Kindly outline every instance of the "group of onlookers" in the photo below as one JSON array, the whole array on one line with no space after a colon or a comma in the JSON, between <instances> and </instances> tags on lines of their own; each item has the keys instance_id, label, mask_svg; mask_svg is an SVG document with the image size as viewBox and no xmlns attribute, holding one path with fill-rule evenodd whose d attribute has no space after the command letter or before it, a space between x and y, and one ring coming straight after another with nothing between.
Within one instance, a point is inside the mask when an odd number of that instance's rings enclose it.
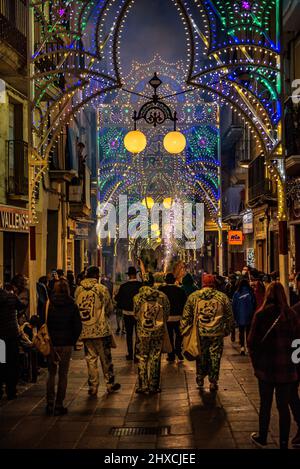
<instances>
[{"instance_id":1,"label":"group of onlookers","mask_svg":"<svg viewBox=\"0 0 300 469\"><path fill-rule=\"evenodd\" d=\"M298 392L300 374L298 365L292 361L292 342L300 337L300 303L290 307L283 287L279 281L266 282L260 275L251 275L248 267L238 276L232 273L226 281L217 275L202 274L200 289L188 272L179 283L172 272L167 273L164 284L156 285L152 272L144 273L139 281L135 267L130 267L127 273L129 280L121 285L116 294L109 278L100 276L99 268L91 266L80 274L76 280L72 272L66 274L61 270L53 271L50 280L46 277L40 278L37 286L38 300L38 315L28 318L26 310L29 303L29 296L26 292L26 284L18 278L13 282L14 290L0 289L0 338L6 342L7 366L0 365L0 390L2 398L4 381L8 399L16 398L20 337L28 342L38 369L38 355L32 346L34 336L42 323L46 322L51 342L51 352L47 359L48 370L46 411L48 415L62 415L68 412L64 404L67 386L68 373L72 351L79 343L83 345L88 371L88 394L93 398L97 397L99 385L99 360L102 367L107 392L118 391L121 386L115 380L111 351L116 345L110 319L115 307L123 316L127 345L126 360L137 362L138 380L136 391L139 395L160 393L160 376L161 354L166 352L168 363L183 362L183 338L193 326L197 329L199 354L196 360L196 381L200 392L204 391L206 376L212 393L217 391L225 336L231 335L231 340L235 342L235 327L239 328L240 354L245 355L247 345L259 386L260 399L259 432L251 435L252 441L260 447L266 446L274 390L280 421L280 448L287 448L290 428L290 408L299 429L292 443L296 446L300 446L300 402ZM58 372L58 385L55 391L55 379Z\"/></svg>"}]
</instances>

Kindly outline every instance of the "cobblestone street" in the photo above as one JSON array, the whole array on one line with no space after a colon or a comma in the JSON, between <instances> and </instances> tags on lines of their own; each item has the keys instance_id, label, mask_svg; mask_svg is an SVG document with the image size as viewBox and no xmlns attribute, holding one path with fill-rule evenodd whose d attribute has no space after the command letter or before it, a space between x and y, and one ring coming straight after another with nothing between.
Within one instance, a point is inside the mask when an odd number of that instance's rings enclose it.
<instances>
[{"instance_id":1,"label":"cobblestone street","mask_svg":"<svg viewBox=\"0 0 300 469\"><path fill-rule=\"evenodd\" d=\"M256 382L248 357L241 357L236 346L227 339L221 370L220 388L214 401L208 390L201 398L195 384L194 364L185 361L184 364L168 364L164 355L162 366L162 391L160 395L152 396L135 395L136 366L125 361L125 337L118 338L119 348L113 352L117 379L122 385L121 391L107 396L102 385L97 400L89 398L87 394L87 373L83 352L76 352L72 361L66 402L69 412L67 416L59 417L46 417L45 412L45 371L41 376L38 383L24 389L16 401L1 401L0 448L58 448L99 449L106 448L117 449L204 448L211 449L254 448L249 439L249 433L258 429L258 410L259 402ZM122 436L111 436L111 427L150 427L159 425L170 426L170 434L166 436L146 435ZM274 407L270 429L269 448L276 448L278 437L278 422ZM293 422L291 436L295 434L296 427Z\"/></svg>"}]
</instances>

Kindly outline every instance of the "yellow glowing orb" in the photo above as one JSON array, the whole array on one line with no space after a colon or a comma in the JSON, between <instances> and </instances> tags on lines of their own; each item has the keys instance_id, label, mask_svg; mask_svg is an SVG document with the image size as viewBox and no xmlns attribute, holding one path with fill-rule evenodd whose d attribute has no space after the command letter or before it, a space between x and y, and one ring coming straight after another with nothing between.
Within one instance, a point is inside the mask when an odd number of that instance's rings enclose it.
<instances>
[{"instance_id":1,"label":"yellow glowing orb","mask_svg":"<svg viewBox=\"0 0 300 469\"><path fill-rule=\"evenodd\" d=\"M185 149L186 145L186 139L184 135L180 132L178 131L172 131L167 134L164 138L163 144L166 151L171 154L178 154L180 153Z\"/></svg>"},{"instance_id":2,"label":"yellow glowing orb","mask_svg":"<svg viewBox=\"0 0 300 469\"><path fill-rule=\"evenodd\" d=\"M151 225L151 230L154 232L158 230L159 230L159 228L158 224L155 223Z\"/></svg>"},{"instance_id":3,"label":"yellow glowing orb","mask_svg":"<svg viewBox=\"0 0 300 469\"><path fill-rule=\"evenodd\" d=\"M143 199L142 204L143 205L149 209L153 209L151 208L153 207L155 202L154 201L152 197L147 197Z\"/></svg>"},{"instance_id":4,"label":"yellow glowing orb","mask_svg":"<svg viewBox=\"0 0 300 469\"><path fill-rule=\"evenodd\" d=\"M147 144L147 140L145 135L140 131L139 130L135 130L128 133L127 133L124 139L124 145L127 151L134 154L139 153L145 150Z\"/></svg>"},{"instance_id":5,"label":"yellow glowing orb","mask_svg":"<svg viewBox=\"0 0 300 469\"><path fill-rule=\"evenodd\" d=\"M170 197L166 198L165 198L163 202L163 204L164 208L169 209L171 208L173 201L174 200Z\"/></svg>"}]
</instances>

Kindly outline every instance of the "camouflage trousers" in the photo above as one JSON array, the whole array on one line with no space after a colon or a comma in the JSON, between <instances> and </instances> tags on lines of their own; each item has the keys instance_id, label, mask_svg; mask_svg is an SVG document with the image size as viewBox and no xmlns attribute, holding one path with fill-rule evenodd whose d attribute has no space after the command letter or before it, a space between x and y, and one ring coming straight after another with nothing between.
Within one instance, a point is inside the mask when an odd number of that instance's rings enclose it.
<instances>
[{"instance_id":1,"label":"camouflage trousers","mask_svg":"<svg viewBox=\"0 0 300 469\"><path fill-rule=\"evenodd\" d=\"M138 359L138 388L144 391L154 391L159 389L160 381L161 355L163 340L163 334L144 336L140 336L138 332L138 338L137 351L136 355Z\"/></svg>"},{"instance_id":2,"label":"camouflage trousers","mask_svg":"<svg viewBox=\"0 0 300 469\"><path fill-rule=\"evenodd\" d=\"M223 336L209 337L204 336L200 336L201 350L201 355L199 359L197 359L196 365L196 369L197 381L198 385L203 385L204 378L208 376L210 383L217 383L219 378L220 365L223 351L224 341Z\"/></svg>"},{"instance_id":3,"label":"camouflage trousers","mask_svg":"<svg viewBox=\"0 0 300 469\"><path fill-rule=\"evenodd\" d=\"M114 382L114 372L112 360L111 347L111 336L106 337L91 339L83 339L84 345L85 356L86 360L88 369L88 383L89 387L92 392L97 392L99 385L99 369L98 364L100 359L101 364L106 385L109 388Z\"/></svg>"}]
</instances>

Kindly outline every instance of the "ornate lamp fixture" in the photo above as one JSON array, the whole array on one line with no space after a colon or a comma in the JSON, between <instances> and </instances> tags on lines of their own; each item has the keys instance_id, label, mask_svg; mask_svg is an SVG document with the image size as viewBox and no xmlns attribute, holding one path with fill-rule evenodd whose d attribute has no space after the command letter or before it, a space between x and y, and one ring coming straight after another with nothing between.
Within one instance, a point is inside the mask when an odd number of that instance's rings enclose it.
<instances>
[{"instance_id":1,"label":"ornate lamp fixture","mask_svg":"<svg viewBox=\"0 0 300 469\"><path fill-rule=\"evenodd\" d=\"M157 89L161 86L162 82L155 72L153 78L148 82L154 90L151 101L146 102L140 109L138 112L134 111L133 119L134 123L134 130L127 133L124 139L124 145L127 150L132 153L140 153L145 149L147 142L146 136L141 131L137 130L137 122L143 119L146 123L155 127L162 124L167 120L174 122L174 131L168 133L164 138L164 147L166 151L172 154L177 154L182 152L186 146L186 138L182 133L176 130L176 126L178 120L176 111L173 113L169 106L161 100L157 93Z\"/></svg>"}]
</instances>

